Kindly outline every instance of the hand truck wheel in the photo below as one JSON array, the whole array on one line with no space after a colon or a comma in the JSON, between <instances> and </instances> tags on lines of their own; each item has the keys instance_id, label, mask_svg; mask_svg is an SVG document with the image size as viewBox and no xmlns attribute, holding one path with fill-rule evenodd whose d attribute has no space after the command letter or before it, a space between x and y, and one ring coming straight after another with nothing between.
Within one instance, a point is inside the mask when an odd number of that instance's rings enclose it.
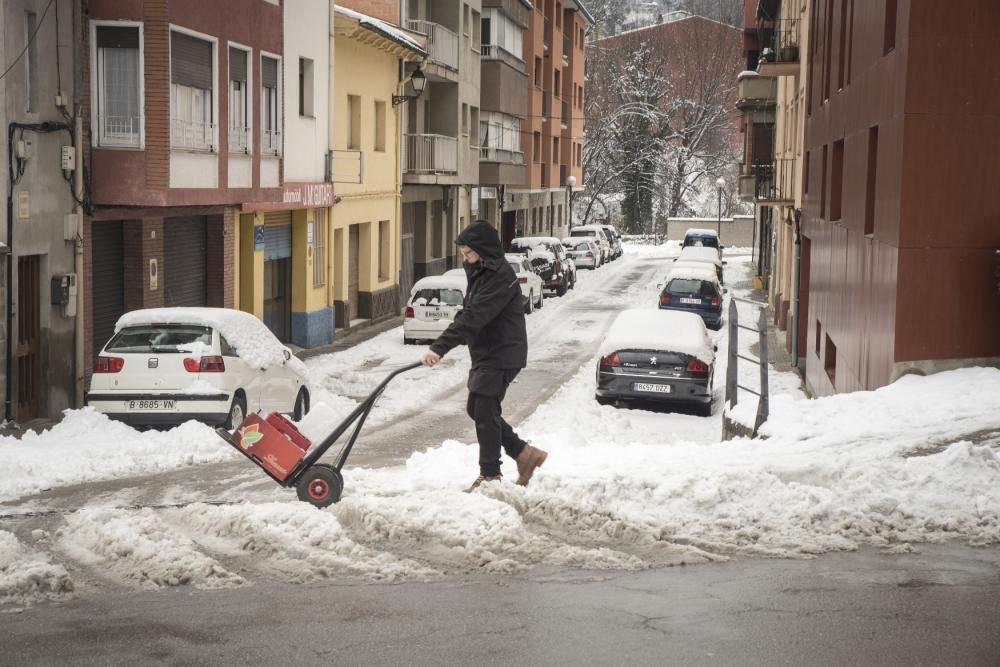
<instances>
[{"instance_id":1,"label":"hand truck wheel","mask_svg":"<svg viewBox=\"0 0 1000 667\"><path fill-rule=\"evenodd\" d=\"M339 501L343 490L343 479L341 473L331 466L326 464L315 464L302 474L296 485L297 494L299 499L320 508L326 507Z\"/></svg>"}]
</instances>

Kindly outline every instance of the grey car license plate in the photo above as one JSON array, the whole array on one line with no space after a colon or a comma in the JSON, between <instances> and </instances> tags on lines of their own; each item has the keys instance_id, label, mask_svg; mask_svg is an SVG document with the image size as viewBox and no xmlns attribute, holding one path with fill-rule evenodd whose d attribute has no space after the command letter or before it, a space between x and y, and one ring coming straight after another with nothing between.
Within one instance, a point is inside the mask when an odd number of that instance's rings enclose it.
<instances>
[{"instance_id":1,"label":"grey car license plate","mask_svg":"<svg viewBox=\"0 0 1000 667\"><path fill-rule=\"evenodd\" d=\"M633 383L632 387L633 391L637 391L655 393L671 393L672 389L671 385L665 384L639 383Z\"/></svg>"},{"instance_id":2,"label":"grey car license plate","mask_svg":"<svg viewBox=\"0 0 1000 667\"><path fill-rule=\"evenodd\" d=\"M128 403L128 409L141 411L174 410L176 407L176 400L130 400Z\"/></svg>"},{"instance_id":3,"label":"grey car license plate","mask_svg":"<svg viewBox=\"0 0 1000 667\"><path fill-rule=\"evenodd\" d=\"M446 319L451 319L451 315L450 311L429 311L424 314L429 319L435 320Z\"/></svg>"}]
</instances>

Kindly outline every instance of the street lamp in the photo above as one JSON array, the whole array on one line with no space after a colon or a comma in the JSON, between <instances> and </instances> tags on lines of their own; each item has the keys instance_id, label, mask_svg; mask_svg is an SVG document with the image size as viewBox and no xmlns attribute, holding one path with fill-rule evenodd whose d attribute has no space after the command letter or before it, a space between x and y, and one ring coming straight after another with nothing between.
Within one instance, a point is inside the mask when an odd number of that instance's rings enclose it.
<instances>
[{"instance_id":1,"label":"street lamp","mask_svg":"<svg viewBox=\"0 0 1000 667\"><path fill-rule=\"evenodd\" d=\"M717 188L718 196L718 207L717 230L717 236L719 236L721 245L721 217L722 195L726 182L721 176L716 180L715 184Z\"/></svg>"},{"instance_id":2,"label":"street lamp","mask_svg":"<svg viewBox=\"0 0 1000 667\"><path fill-rule=\"evenodd\" d=\"M573 211L572 207L573 203L573 189L576 184L576 177L573 175L569 175L566 182L567 188L568 210L568 227L571 231L573 222Z\"/></svg>"},{"instance_id":3,"label":"street lamp","mask_svg":"<svg viewBox=\"0 0 1000 667\"><path fill-rule=\"evenodd\" d=\"M426 85L426 77L419 65L410 76L409 81L412 85L415 95L392 95L392 105L397 106L409 100L418 98L422 93ZM405 80L404 87L405 89Z\"/></svg>"}]
</instances>

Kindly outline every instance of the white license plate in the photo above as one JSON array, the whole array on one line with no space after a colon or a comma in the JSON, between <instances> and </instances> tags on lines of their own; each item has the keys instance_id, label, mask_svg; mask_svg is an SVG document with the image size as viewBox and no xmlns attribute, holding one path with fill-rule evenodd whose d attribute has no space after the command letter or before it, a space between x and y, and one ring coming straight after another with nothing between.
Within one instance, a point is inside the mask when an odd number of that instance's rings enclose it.
<instances>
[{"instance_id":1,"label":"white license plate","mask_svg":"<svg viewBox=\"0 0 1000 667\"><path fill-rule=\"evenodd\" d=\"M425 311L425 317L429 319L435 320L444 319L451 319L451 313L448 311Z\"/></svg>"},{"instance_id":2,"label":"white license plate","mask_svg":"<svg viewBox=\"0 0 1000 667\"><path fill-rule=\"evenodd\" d=\"M679 302L683 304L700 305L703 301L699 298L692 298L680 297Z\"/></svg>"},{"instance_id":3,"label":"white license plate","mask_svg":"<svg viewBox=\"0 0 1000 667\"><path fill-rule=\"evenodd\" d=\"M176 401L172 400L130 400L128 403L128 410L148 411L167 410L174 410L176 407Z\"/></svg>"},{"instance_id":4,"label":"white license plate","mask_svg":"<svg viewBox=\"0 0 1000 667\"><path fill-rule=\"evenodd\" d=\"M632 387L634 391L638 391L656 393L670 393L672 389L671 385L643 383L633 383Z\"/></svg>"}]
</instances>

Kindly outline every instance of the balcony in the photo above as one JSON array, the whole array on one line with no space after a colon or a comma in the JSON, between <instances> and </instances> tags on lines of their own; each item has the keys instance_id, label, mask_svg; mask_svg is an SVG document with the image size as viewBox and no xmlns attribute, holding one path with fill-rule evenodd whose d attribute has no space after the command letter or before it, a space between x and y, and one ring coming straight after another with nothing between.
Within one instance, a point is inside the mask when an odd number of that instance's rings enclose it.
<instances>
[{"instance_id":1,"label":"balcony","mask_svg":"<svg viewBox=\"0 0 1000 667\"><path fill-rule=\"evenodd\" d=\"M171 118L171 148L176 149L199 152L213 152L216 144L215 135L215 124L196 121L192 121L176 118Z\"/></svg>"},{"instance_id":2,"label":"balcony","mask_svg":"<svg viewBox=\"0 0 1000 667\"><path fill-rule=\"evenodd\" d=\"M775 20L773 28L760 29L761 43L766 45L760 55L758 66L758 74L769 77L798 76L800 69L800 18L795 18Z\"/></svg>"},{"instance_id":3,"label":"balcony","mask_svg":"<svg viewBox=\"0 0 1000 667\"><path fill-rule=\"evenodd\" d=\"M485 146L480 148L480 162L499 162L511 164L520 165L524 163L524 152L494 147Z\"/></svg>"},{"instance_id":4,"label":"balcony","mask_svg":"<svg viewBox=\"0 0 1000 667\"><path fill-rule=\"evenodd\" d=\"M754 185L754 202L761 205L794 205L795 201L794 183L795 165L795 158L777 159L771 164L751 165L751 173L755 180ZM740 186L742 192L743 182L742 176Z\"/></svg>"},{"instance_id":5,"label":"balcony","mask_svg":"<svg viewBox=\"0 0 1000 667\"><path fill-rule=\"evenodd\" d=\"M459 61L459 38L458 34L437 23L421 20L409 20L406 25L410 30L427 36L427 48L430 61L451 69L457 72Z\"/></svg>"},{"instance_id":6,"label":"balcony","mask_svg":"<svg viewBox=\"0 0 1000 667\"><path fill-rule=\"evenodd\" d=\"M433 134L405 134L405 168L408 173L419 174L456 174L458 165L458 142L457 138Z\"/></svg>"},{"instance_id":7,"label":"balcony","mask_svg":"<svg viewBox=\"0 0 1000 667\"><path fill-rule=\"evenodd\" d=\"M766 108L772 108L776 105L777 95L777 80L751 72L742 72L738 77L738 97L736 105L739 110L750 110Z\"/></svg>"},{"instance_id":8,"label":"balcony","mask_svg":"<svg viewBox=\"0 0 1000 667\"><path fill-rule=\"evenodd\" d=\"M485 61L491 60L496 61L501 61L520 72L525 72L525 65L522 59L498 45L486 44L482 44L481 58Z\"/></svg>"}]
</instances>

